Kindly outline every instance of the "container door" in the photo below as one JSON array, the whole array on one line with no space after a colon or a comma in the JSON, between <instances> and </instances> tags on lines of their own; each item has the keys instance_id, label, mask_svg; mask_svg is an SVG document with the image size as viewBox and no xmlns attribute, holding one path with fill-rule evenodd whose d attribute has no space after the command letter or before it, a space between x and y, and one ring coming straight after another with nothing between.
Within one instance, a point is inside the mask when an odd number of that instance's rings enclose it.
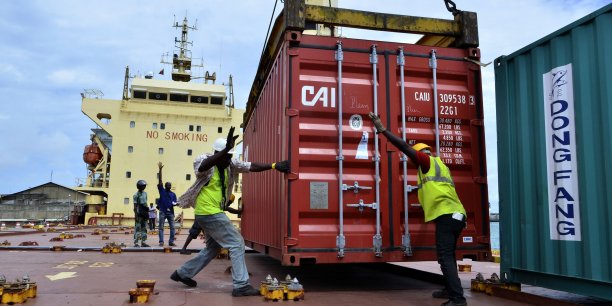
<instances>
[{"instance_id":1,"label":"container door","mask_svg":"<svg viewBox=\"0 0 612 306\"><path fill-rule=\"evenodd\" d=\"M377 153L383 151L383 143L374 132L368 113L385 111L379 101L385 101L385 85L381 83L382 65L376 65L381 55L373 55L371 45L364 44L347 52L331 38L327 42L318 37L316 43L324 43L326 48L301 47L291 61L291 113L295 115L291 118L290 154L299 177L290 183L289 197L291 245L287 253L295 260L319 262L371 262L384 257L385 249L390 246L389 233L383 232L388 223L389 184L380 184L381 180L376 178L388 178L388 167L386 159L380 159Z\"/></svg>"}]
</instances>

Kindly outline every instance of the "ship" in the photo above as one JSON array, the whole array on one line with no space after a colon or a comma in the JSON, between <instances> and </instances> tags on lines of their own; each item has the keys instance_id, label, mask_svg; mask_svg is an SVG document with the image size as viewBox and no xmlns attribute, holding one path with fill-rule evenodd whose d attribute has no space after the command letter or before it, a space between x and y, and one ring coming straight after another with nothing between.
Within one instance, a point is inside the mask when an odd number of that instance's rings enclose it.
<instances>
[{"instance_id":1,"label":"ship","mask_svg":"<svg viewBox=\"0 0 612 306\"><path fill-rule=\"evenodd\" d=\"M180 39L176 38L171 60L163 54L161 62L172 66L172 80L154 79L153 72L143 76L131 76L128 65L125 70L122 99L105 99L101 90L86 90L81 93L82 100L81 111L97 125L92 130L89 144L85 146L83 158L87 168L87 177L78 181L75 189L88 194L85 203L84 224L111 225L130 224L129 220L134 218L132 197L136 190L136 181L146 179L149 202L154 204L159 195L157 190L158 178L158 162L164 163L162 180L172 183L172 191L180 197L196 180L193 168L193 161L199 155L212 151L212 144L218 137L225 137L231 126L240 127L245 110L234 108L233 82L230 74L227 84L216 84L216 73L207 73L202 77L192 76L193 68L204 65L192 63L192 54L190 48L193 44L188 39L189 30L197 30L197 25L190 25L185 17L181 23L175 21L172 26L181 32ZM193 209L183 210L177 206L174 215L180 217L181 225L188 226L194 221ZM240 178L234 189L235 198L240 199ZM240 226L235 214L229 215L235 225Z\"/></svg>"}]
</instances>

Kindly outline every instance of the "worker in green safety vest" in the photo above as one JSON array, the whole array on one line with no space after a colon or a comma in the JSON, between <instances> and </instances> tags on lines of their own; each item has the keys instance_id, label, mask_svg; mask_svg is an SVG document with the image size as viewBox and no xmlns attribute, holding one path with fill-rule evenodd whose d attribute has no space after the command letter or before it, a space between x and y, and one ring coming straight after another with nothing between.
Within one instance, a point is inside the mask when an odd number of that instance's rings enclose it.
<instances>
[{"instance_id":1,"label":"worker in green safety vest","mask_svg":"<svg viewBox=\"0 0 612 306\"><path fill-rule=\"evenodd\" d=\"M467 305L466 301L458 274L455 253L458 238L466 224L466 212L456 192L454 183L449 169L440 158L434 155L430 146L422 143L418 143L411 147L401 138L393 134L384 127L378 115L370 112L369 116L374 124L377 134L381 133L394 145L410 158L418 167L418 197L424 212L425 222L435 221L436 227L436 250L439 264L446 282L444 289L432 292L432 297L437 298L448 299L442 306Z\"/></svg>"}]
</instances>

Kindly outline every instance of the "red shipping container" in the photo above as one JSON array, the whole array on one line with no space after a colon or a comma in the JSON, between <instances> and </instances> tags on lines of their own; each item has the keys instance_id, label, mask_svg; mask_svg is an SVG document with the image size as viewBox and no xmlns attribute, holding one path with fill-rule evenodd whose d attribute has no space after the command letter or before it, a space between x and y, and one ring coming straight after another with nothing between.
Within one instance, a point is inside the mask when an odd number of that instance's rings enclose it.
<instances>
[{"instance_id":1,"label":"red shipping container","mask_svg":"<svg viewBox=\"0 0 612 306\"><path fill-rule=\"evenodd\" d=\"M416 191L417 169L408 159L406 183L404 183L404 155L382 136L376 135L367 113L376 111L390 130L401 136L404 117L408 143L425 142L436 149L435 98L437 94L438 126L440 147L438 153L451 170L458 194L468 213L468 225L459 239L457 254L459 258L487 259L490 253L488 205L480 66L467 59L479 60L479 49L442 48L400 43L383 42L320 36L303 35L298 31L287 31L279 43L279 50L264 75L258 75L264 84L248 102L244 125L244 156L247 161L269 162L289 159L292 174L281 175L274 171L247 174L243 178L243 194L244 210L241 227L247 246L278 259L285 265L435 260L435 224L424 222ZM436 57L436 78L431 64L432 50ZM338 128L339 114L342 122L341 133ZM376 183L377 171L381 180ZM377 153L381 156L377 167ZM402 64L400 48L404 55Z\"/></svg>"}]
</instances>

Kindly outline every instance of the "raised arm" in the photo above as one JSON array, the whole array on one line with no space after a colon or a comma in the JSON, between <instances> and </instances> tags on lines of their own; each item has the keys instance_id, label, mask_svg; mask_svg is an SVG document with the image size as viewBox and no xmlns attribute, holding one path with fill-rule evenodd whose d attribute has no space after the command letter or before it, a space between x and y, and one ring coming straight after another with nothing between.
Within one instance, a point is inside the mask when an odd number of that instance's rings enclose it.
<instances>
[{"instance_id":1,"label":"raised arm","mask_svg":"<svg viewBox=\"0 0 612 306\"><path fill-rule=\"evenodd\" d=\"M158 162L158 184L163 186L162 174L162 170L163 166L164 166L162 162Z\"/></svg>"},{"instance_id":2,"label":"raised arm","mask_svg":"<svg viewBox=\"0 0 612 306\"><path fill-rule=\"evenodd\" d=\"M218 164L223 158L225 158L229 151L234 147L236 139L240 136L239 135L233 136L235 128L232 126L228 133L226 145L224 149L215 153L215 154L206 159L202 161L198 169L199 173L207 170Z\"/></svg>"},{"instance_id":3,"label":"raised arm","mask_svg":"<svg viewBox=\"0 0 612 306\"><path fill-rule=\"evenodd\" d=\"M370 118L373 122L376 129L377 134L381 133L395 146L401 151L409 157L414 163L418 165L417 152L410 146L401 138L395 135L386 129L382 123L379 116L374 114L375 113L370 112L369 115Z\"/></svg>"}]
</instances>

